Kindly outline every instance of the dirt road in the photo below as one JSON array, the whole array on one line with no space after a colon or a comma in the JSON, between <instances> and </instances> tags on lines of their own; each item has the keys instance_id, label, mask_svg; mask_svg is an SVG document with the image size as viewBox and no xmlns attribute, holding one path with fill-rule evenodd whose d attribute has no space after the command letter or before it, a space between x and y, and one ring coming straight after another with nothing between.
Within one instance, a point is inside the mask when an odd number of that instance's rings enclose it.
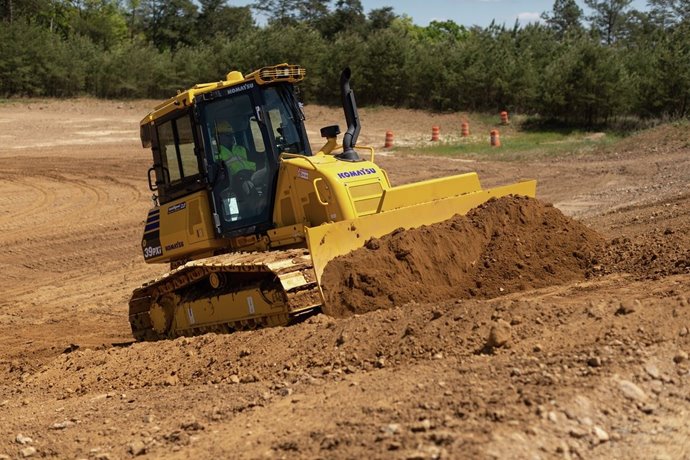
<instances>
[{"instance_id":1,"label":"dirt road","mask_svg":"<svg viewBox=\"0 0 690 460\"><path fill-rule=\"evenodd\" d=\"M488 295L438 298L431 303L421 298L380 310L338 319L318 315L299 325L220 336L211 335L156 343L131 344L126 305L131 289L166 270L144 264L138 245L150 199L145 177L151 158L138 142L138 121L155 102L74 101L0 104L0 269L0 459L29 458L335 458L690 458L690 360L690 136L686 125L661 127L587 153L513 161L487 161L388 154L377 157L395 183L476 170L486 186L529 177L538 179L538 197L602 235L603 242L580 275L535 289L528 285ZM362 111L362 142L379 147L388 128L402 134L400 141L411 145L424 139L431 124L441 124L443 133L453 129L454 116L379 109ZM341 121L341 112L319 107L306 108L312 141L321 126Z\"/></svg>"}]
</instances>

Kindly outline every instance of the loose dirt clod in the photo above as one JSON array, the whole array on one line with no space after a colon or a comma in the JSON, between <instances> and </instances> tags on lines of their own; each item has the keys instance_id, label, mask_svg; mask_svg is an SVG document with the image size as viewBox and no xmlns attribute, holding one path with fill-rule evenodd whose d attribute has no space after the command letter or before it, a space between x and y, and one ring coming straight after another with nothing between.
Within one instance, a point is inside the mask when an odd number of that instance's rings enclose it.
<instances>
[{"instance_id":1,"label":"loose dirt clod","mask_svg":"<svg viewBox=\"0 0 690 460\"><path fill-rule=\"evenodd\" d=\"M34 456L37 452L36 448L30 446L20 450L20 453L23 458L28 458Z\"/></svg>"},{"instance_id":2,"label":"loose dirt clod","mask_svg":"<svg viewBox=\"0 0 690 460\"><path fill-rule=\"evenodd\" d=\"M395 232L368 243L362 248L332 261L326 266L323 277L323 289L326 300L326 314L341 317L413 302L427 302L456 297L473 298L488 298L528 289L553 285L584 278L591 264L593 252L604 242L597 233L563 214L558 210L537 200L523 197L503 197L488 202L464 216L456 216L444 222L403 232Z\"/></svg>"},{"instance_id":3,"label":"loose dirt clod","mask_svg":"<svg viewBox=\"0 0 690 460\"><path fill-rule=\"evenodd\" d=\"M511 327L509 323L504 320L500 319L492 325L485 347L488 349L490 349L502 347L508 344L511 338Z\"/></svg>"},{"instance_id":4,"label":"loose dirt clod","mask_svg":"<svg viewBox=\"0 0 690 460\"><path fill-rule=\"evenodd\" d=\"M619 387L624 396L629 399L638 401L645 402L648 398L647 394L638 386L632 382L625 380L620 380L619 383Z\"/></svg>"}]
</instances>

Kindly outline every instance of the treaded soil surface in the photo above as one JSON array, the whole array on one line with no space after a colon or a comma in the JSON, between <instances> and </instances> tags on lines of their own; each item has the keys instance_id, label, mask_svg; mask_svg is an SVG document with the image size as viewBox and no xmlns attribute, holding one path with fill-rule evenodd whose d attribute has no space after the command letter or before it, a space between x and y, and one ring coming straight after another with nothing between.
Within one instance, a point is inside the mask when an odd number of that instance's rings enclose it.
<instances>
[{"instance_id":1,"label":"treaded soil surface","mask_svg":"<svg viewBox=\"0 0 690 460\"><path fill-rule=\"evenodd\" d=\"M524 177L538 179L538 200L498 199L464 218L373 241L339 268L356 289L340 305L341 318L319 315L295 326L150 343L132 343L127 320L127 302L132 289L164 272L166 267L145 265L139 244L151 195L145 183L151 155L138 142L138 121L157 101L111 102L85 100L0 103L0 329L0 459L57 458L112 460L136 458L388 458L411 459L453 458L690 458L690 304L690 130L683 123L650 129L610 145L595 142L585 151L525 156L509 161L476 156L437 157L378 150L377 161L397 184L477 170L484 186L509 183ZM384 109L361 110L362 142L378 146L390 128L406 146L426 143L431 125L441 124L444 140L458 130L462 114L439 115ZM306 107L310 137L316 141L319 127L342 121L342 111L323 107ZM488 142L489 126L480 126L470 117L474 142ZM501 128L504 145L510 144L513 127Z\"/></svg>"}]
</instances>

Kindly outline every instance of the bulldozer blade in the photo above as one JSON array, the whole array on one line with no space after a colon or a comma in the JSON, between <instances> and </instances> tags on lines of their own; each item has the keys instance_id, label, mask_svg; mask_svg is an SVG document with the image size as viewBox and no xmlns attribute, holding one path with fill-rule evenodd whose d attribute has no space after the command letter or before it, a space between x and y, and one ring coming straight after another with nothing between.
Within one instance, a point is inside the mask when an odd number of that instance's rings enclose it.
<instances>
[{"instance_id":1,"label":"bulldozer blade","mask_svg":"<svg viewBox=\"0 0 690 460\"><path fill-rule=\"evenodd\" d=\"M328 261L364 246L365 242L373 237L379 238L399 228L409 229L441 222L450 218L457 214L464 215L470 210L491 199L509 195L518 195L534 197L536 193L536 180L529 180L485 190L477 190L462 194L436 199L431 201L369 215L353 219L306 228L307 241L319 287L321 290L321 278Z\"/></svg>"}]
</instances>

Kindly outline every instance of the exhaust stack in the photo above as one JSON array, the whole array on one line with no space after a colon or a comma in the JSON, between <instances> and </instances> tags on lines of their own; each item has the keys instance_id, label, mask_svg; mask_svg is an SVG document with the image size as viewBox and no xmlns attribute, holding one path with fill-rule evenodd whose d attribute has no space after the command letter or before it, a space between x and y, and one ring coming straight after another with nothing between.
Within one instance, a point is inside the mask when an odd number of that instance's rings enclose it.
<instances>
[{"instance_id":1,"label":"exhaust stack","mask_svg":"<svg viewBox=\"0 0 690 460\"><path fill-rule=\"evenodd\" d=\"M343 153L336 156L337 158L348 161L360 161L361 159L354 149L361 128L355 100L354 93L350 87L349 82L351 74L351 70L348 66L341 74L340 83L341 87L342 103L347 125L347 130L343 137Z\"/></svg>"}]
</instances>

